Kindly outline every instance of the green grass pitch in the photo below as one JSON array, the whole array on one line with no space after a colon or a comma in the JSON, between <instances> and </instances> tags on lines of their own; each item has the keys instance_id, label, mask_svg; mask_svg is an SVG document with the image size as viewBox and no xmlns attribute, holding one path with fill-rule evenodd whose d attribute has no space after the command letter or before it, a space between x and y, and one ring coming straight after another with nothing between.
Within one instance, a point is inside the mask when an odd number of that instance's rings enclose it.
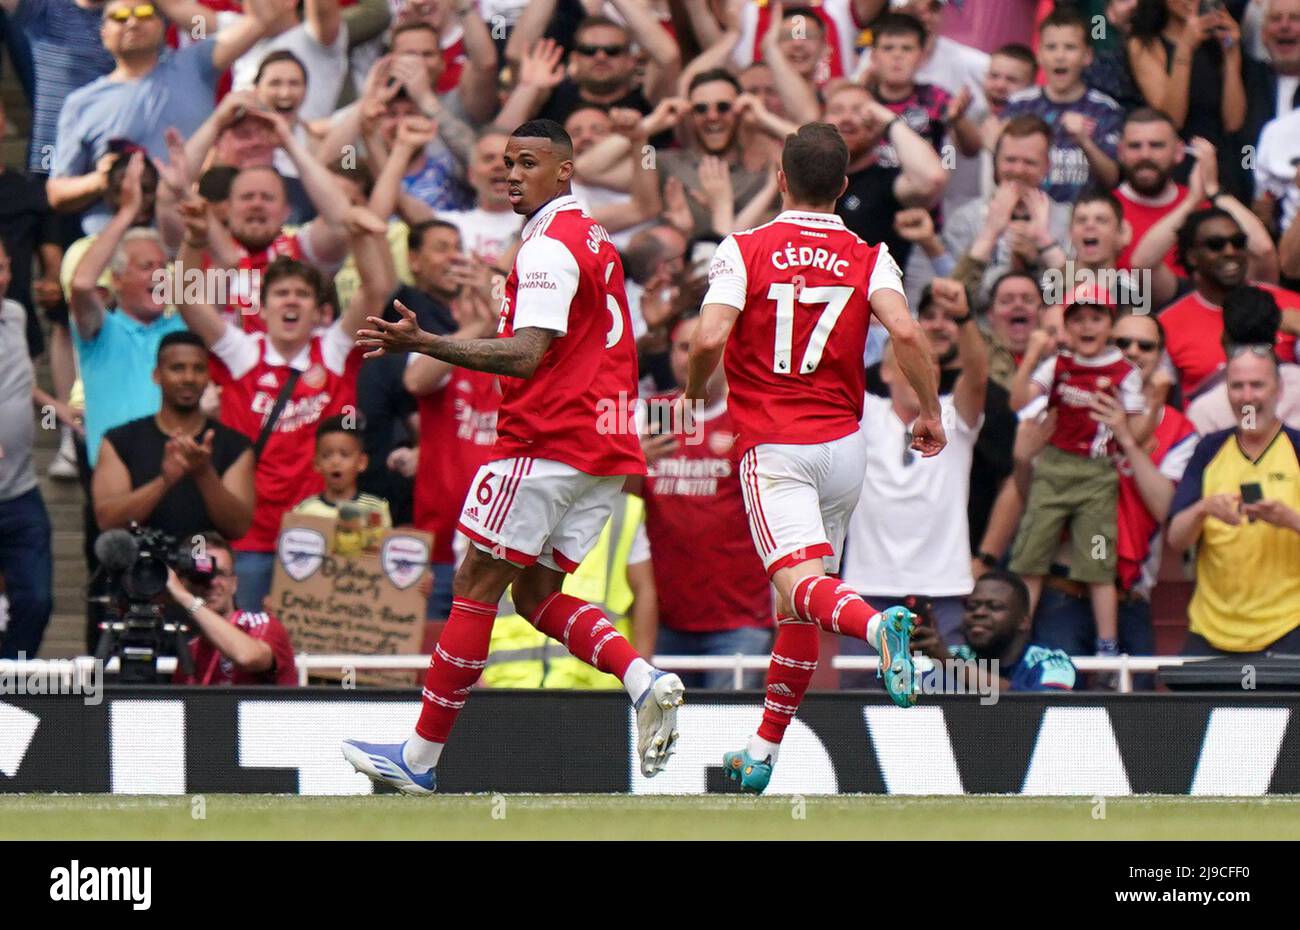
<instances>
[{"instance_id":1,"label":"green grass pitch","mask_svg":"<svg viewBox=\"0 0 1300 930\"><path fill-rule=\"evenodd\" d=\"M808 797L545 795L448 795L421 799L396 796L318 797L219 794L171 797L0 794L0 839L408 839L746 839L1086 839L1101 840L1176 839L1293 839L1300 834L1300 796L1234 799L1149 796L1106 799L1103 806L1090 798L836 796Z\"/></svg>"}]
</instances>

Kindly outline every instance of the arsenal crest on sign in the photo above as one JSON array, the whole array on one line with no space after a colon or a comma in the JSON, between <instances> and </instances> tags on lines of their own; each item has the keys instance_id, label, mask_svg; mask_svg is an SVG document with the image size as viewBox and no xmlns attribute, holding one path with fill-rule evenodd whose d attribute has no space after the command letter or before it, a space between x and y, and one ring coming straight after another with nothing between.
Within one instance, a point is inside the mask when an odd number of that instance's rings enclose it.
<instances>
[{"instance_id":1,"label":"arsenal crest on sign","mask_svg":"<svg viewBox=\"0 0 1300 930\"><path fill-rule=\"evenodd\" d=\"M277 556L289 577L296 581L301 582L315 573L321 566L326 550L326 538L320 531L302 527L295 527L282 530L277 543Z\"/></svg>"},{"instance_id":2,"label":"arsenal crest on sign","mask_svg":"<svg viewBox=\"0 0 1300 930\"><path fill-rule=\"evenodd\" d=\"M405 590L417 582L429 564L430 552L428 545L418 537L394 534L385 539L380 549L380 563L383 570L394 586L401 590Z\"/></svg>"}]
</instances>

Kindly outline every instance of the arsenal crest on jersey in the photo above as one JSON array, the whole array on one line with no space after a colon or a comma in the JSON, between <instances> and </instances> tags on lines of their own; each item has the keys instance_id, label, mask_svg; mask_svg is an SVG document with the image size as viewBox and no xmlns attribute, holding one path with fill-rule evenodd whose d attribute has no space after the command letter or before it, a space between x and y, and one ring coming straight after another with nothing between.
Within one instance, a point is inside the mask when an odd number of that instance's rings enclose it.
<instances>
[{"instance_id":1,"label":"arsenal crest on jersey","mask_svg":"<svg viewBox=\"0 0 1300 930\"><path fill-rule=\"evenodd\" d=\"M300 582L310 577L321 567L326 551L326 538L320 531L302 527L287 528L281 533L277 542L277 557L291 579Z\"/></svg>"},{"instance_id":2,"label":"arsenal crest on jersey","mask_svg":"<svg viewBox=\"0 0 1300 930\"><path fill-rule=\"evenodd\" d=\"M321 388L326 382L327 374L323 366L317 363L307 369L302 376L303 383L308 387L314 390Z\"/></svg>"},{"instance_id":3,"label":"arsenal crest on jersey","mask_svg":"<svg viewBox=\"0 0 1300 930\"><path fill-rule=\"evenodd\" d=\"M429 564L430 552L426 543L417 537L395 534L389 536L382 544L380 552L380 563L383 570L394 586L401 590L409 588L417 582Z\"/></svg>"},{"instance_id":4,"label":"arsenal crest on jersey","mask_svg":"<svg viewBox=\"0 0 1300 930\"><path fill-rule=\"evenodd\" d=\"M716 455L724 455L730 452L735 444L736 438L735 434L729 431L719 430L710 434L709 439L709 444L710 450Z\"/></svg>"}]
</instances>

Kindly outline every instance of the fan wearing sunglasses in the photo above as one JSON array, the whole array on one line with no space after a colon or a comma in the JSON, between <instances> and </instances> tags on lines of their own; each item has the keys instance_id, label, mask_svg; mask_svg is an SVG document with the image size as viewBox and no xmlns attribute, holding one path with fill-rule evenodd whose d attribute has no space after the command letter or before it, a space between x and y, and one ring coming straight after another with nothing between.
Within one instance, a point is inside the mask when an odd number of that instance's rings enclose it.
<instances>
[{"instance_id":1,"label":"fan wearing sunglasses","mask_svg":"<svg viewBox=\"0 0 1300 930\"><path fill-rule=\"evenodd\" d=\"M589 16L578 23L567 64L568 75L555 86L543 104L525 117L537 116L563 123L582 104L594 104L607 108L631 108L648 115L659 101L674 94L681 67L681 54L676 43L651 12L647 4L638 0L612 0L611 5L625 21L626 27L604 16ZM513 30L505 53L508 60L518 63L539 40L556 7L556 0L532 0ZM637 49L649 57L643 80L637 78ZM651 140L656 145L671 145L671 137Z\"/></svg>"},{"instance_id":2,"label":"fan wearing sunglasses","mask_svg":"<svg viewBox=\"0 0 1300 930\"><path fill-rule=\"evenodd\" d=\"M1296 361L1296 333L1300 328L1300 294L1252 279L1251 236L1233 211L1216 206L1192 213L1178 232L1178 253L1181 263L1191 271L1194 290L1162 311L1160 317L1168 337L1168 354L1178 373L1185 397L1191 399L1213 384L1211 377L1225 365L1226 358L1221 342L1224 329L1224 306L1228 293L1245 284L1252 284L1271 293L1283 312L1278 329L1268 342L1275 342L1279 359L1288 362Z\"/></svg>"},{"instance_id":3,"label":"fan wearing sunglasses","mask_svg":"<svg viewBox=\"0 0 1300 930\"><path fill-rule=\"evenodd\" d=\"M109 208L101 203L108 185L106 155L111 139L129 139L155 160L165 161L168 150L164 133L171 127L188 139L211 112L219 76L271 30L271 25L294 0L250 0L244 5L247 12L215 35L178 50L165 49L166 23L161 4L128 0L107 0L102 9L100 39L116 65L112 72L71 92L63 103L47 193L52 208L70 213L96 207L83 223L89 233L98 231L110 220Z\"/></svg>"}]
</instances>

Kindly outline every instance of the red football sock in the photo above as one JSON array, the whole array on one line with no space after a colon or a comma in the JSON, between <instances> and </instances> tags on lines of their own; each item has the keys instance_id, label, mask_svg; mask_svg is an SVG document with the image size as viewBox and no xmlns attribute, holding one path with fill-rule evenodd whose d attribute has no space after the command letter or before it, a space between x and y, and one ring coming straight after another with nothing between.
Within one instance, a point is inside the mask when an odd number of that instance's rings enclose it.
<instances>
[{"instance_id":1,"label":"red football sock","mask_svg":"<svg viewBox=\"0 0 1300 930\"><path fill-rule=\"evenodd\" d=\"M464 598L454 598L450 616L435 646L422 693L422 709L415 731L420 737L434 742L445 743L472 686L479 678L486 664L493 624L497 611L497 605L481 603Z\"/></svg>"},{"instance_id":2,"label":"red football sock","mask_svg":"<svg viewBox=\"0 0 1300 930\"><path fill-rule=\"evenodd\" d=\"M757 732L759 738L778 745L782 741L786 728L796 713L799 705L808 688L817 665L820 634L816 623L789 617L778 618L778 631L773 646L767 681L763 718Z\"/></svg>"},{"instance_id":3,"label":"red football sock","mask_svg":"<svg viewBox=\"0 0 1300 930\"><path fill-rule=\"evenodd\" d=\"M793 612L798 618L818 624L825 631L867 640L867 624L877 611L849 587L836 578L818 575L805 577L794 585L791 594Z\"/></svg>"},{"instance_id":4,"label":"red football sock","mask_svg":"<svg viewBox=\"0 0 1300 930\"><path fill-rule=\"evenodd\" d=\"M629 665L640 656L614 627L599 608L587 602L556 591L541 603L531 621L538 630L563 643L572 655L603 672L614 675L622 681Z\"/></svg>"}]
</instances>

